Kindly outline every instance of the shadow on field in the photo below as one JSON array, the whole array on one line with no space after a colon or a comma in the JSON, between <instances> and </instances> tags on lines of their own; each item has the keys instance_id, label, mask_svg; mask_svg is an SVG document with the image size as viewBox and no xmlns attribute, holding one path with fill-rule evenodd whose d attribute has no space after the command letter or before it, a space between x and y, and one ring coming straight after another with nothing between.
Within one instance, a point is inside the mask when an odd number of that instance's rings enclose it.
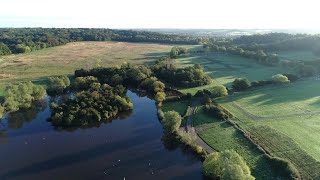
<instances>
[{"instance_id":1,"label":"shadow on field","mask_svg":"<svg viewBox=\"0 0 320 180\"><path fill-rule=\"evenodd\" d=\"M250 90L245 92L241 92L236 96L234 100L244 99L249 98L248 104L253 104L258 103L261 105L271 105L283 103L301 103L301 105L311 105L315 106L320 107L320 98L317 86L320 86L320 84L317 85L313 82L299 81L301 82L296 82L286 85L272 85L254 89L255 90ZM228 102L233 101L233 99L229 99ZM313 102L304 102L310 100Z\"/></svg>"}]
</instances>

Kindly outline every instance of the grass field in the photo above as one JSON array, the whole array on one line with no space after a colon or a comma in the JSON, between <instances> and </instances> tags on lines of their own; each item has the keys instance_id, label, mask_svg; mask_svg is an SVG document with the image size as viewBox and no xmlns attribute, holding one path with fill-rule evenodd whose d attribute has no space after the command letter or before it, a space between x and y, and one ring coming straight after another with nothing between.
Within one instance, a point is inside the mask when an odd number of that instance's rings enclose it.
<instances>
[{"instance_id":1,"label":"grass field","mask_svg":"<svg viewBox=\"0 0 320 180\"><path fill-rule=\"evenodd\" d=\"M290 115L294 116L302 116L314 113L320 112L320 98L319 93L320 85L320 81L314 80L305 80L291 83L286 85L277 85L264 87L244 92L237 93L226 99L223 103L232 103L233 105L237 105L252 115L256 117L257 120L262 118L265 119L275 119L273 118L281 119Z\"/></svg>"},{"instance_id":2,"label":"grass field","mask_svg":"<svg viewBox=\"0 0 320 180\"><path fill-rule=\"evenodd\" d=\"M182 67L191 65L196 64L201 64L204 68L204 69L214 80L213 84L208 86L213 86L219 84L224 85L227 87L231 87L231 83L233 82L235 78L246 78L250 80L250 81L271 79L272 76L279 73L285 73L289 71L279 67L274 67L262 65L257 63L253 60L237 56L225 54L217 53L205 53L201 54L187 55L182 56L177 59L178 65ZM198 88L181 89L182 92L189 92L193 94L198 90L206 87L202 87Z\"/></svg>"},{"instance_id":3,"label":"grass field","mask_svg":"<svg viewBox=\"0 0 320 180\"><path fill-rule=\"evenodd\" d=\"M262 124L267 125L285 134L299 144L303 149L317 160L320 161L320 140L319 142L320 134L320 97L319 95L320 81L312 80L304 80L306 81L301 81L282 86L273 86L261 88L252 91L242 92L220 101L220 103L238 117L239 119L252 124Z\"/></svg>"},{"instance_id":4,"label":"grass field","mask_svg":"<svg viewBox=\"0 0 320 180\"><path fill-rule=\"evenodd\" d=\"M269 152L271 155L287 159L295 165L299 171L303 179L320 179L320 162L316 160L302 149L299 146L296 142L287 136L273 129L268 126L252 126L254 127L247 128L257 143Z\"/></svg>"},{"instance_id":5,"label":"grass field","mask_svg":"<svg viewBox=\"0 0 320 180\"><path fill-rule=\"evenodd\" d=\"M312 79L305 79L285 85L272 85L230 95L217 101L221 104L235 115L240 126L251 134L252 138L256 139L258 144L268 150L272 155L284 158L289 160L298 168L304 179L319 179L320 165L320 98L320 81ZM194 64L201 64L209 75L214 78L214 83L210 85L195 88L181 89L184 93L190 92L194 94L200 89L203 89L220 84L230 87L232 81L236 78L247 78L251 81L256 80L271 79L272 75L280 73L291 73L279 67L270 67L258 64L249 59L230 55L212 53L189 56L182 56L178 60L180 66L188 66ZM224 122L219 121L206 115L201 110L194 118L194 124L197 128L201 137L209 144L213 147L219 150L230 149L234 149L240 153L246 160L258 178L268 173L266 172L260 172L262 168L257 165L256 162L265 164L267 160L260 160L261 157L253 152L251 147L247 143L251 144L236 129ZM304 58L305 62L317 59L312 53L306 52L281 52L280 57L287 60L298 61Z\"/></svg>"},{"instance_id":6,"label":"grass field","mask_svg":"<svg viewBox=\"0 0 320 180\"><path fill-rule=\"evenodd\" d=\"M172 111L172 110L177 112L182 116L184 116L186 112L189 105L189 102L187 101L174 101L172 102L165 102L162 107L161 107L164 112L171 111Z\"/></svg>"},{"instance_id":7,"label":"grass field","mask_svg":"<svg viewBox=\"0 0 320 180\"><path fill-rule=\"evenodd\" d=\"M168 54L172 46L168 45L164 45L144 43L107 42L76 42L74 43L69 43L66 45L49 48L25 54L12 55L0 57L0 89L9 82L25 80L34 80L56 75L61 75L72 74L75 69L84 68L91 68L99 66L111 66L120 65L125 62L136 64L148 63L153 61L158 58Z\"/></svg>"},{"instance_id":8,"label":"grass field","mask_svg":"<svg viewBox=\"0 0 320 180\"><path fill-rule=\"evenodd\" d=\"M319 60L320 58L320 57L316 56L310 51L280 51L278 52L274 52L279 56L281 60L298 61L308 61Z\"/></svg>"},{"instance_id":9,"label":"grass field","mask_svg":"<svg viewBox=\"0 0 320 180\"><path fill-rule=\"evenodd\" d=\"M254 176L258 179L276 179L277 174L276 176L275 172L269 164L267 159L261 151L257 149L255 145L245 138L241 132L225 121L221 121L209 116L204 112L202 108L199 109L193 118L194 127L195 126L200 137L204 139L208 144L216 149L216 150L221 151L229 149L233 149L236 151L244 158L251 169Z\"/></svg>"}]
</instances>

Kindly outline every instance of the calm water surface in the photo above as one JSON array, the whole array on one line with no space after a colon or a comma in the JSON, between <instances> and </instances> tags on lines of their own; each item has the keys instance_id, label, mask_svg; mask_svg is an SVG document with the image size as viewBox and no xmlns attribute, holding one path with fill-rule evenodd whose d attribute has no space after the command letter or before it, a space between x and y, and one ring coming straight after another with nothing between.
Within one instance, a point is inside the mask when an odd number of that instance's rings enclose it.
<instances>
[{"instance_id":1,"label":"calm water surface","mask_svg":"<svg viewBox=\"0 0 320 180\"><path fill-rule=\"evenodd\" d=\"M128 93L134 105L133 112L125 114L109 123L100 125L100 127L96 127L77 129L71 131L61 130L57 130L46 120L50 115L50 109L46 106L47 102L38 103L32 110L12 114L3 119L0 123L0 179L21 179L25 180L50 179L123 179L129 180L134 179L202 179L201 168L201 162L191 154L184 151L168 141L163 135L162 127L158 120L156 115L157 111L154 101L144 97L139 97L135 94L129 91Z\"/></svg>"}]
</instances>

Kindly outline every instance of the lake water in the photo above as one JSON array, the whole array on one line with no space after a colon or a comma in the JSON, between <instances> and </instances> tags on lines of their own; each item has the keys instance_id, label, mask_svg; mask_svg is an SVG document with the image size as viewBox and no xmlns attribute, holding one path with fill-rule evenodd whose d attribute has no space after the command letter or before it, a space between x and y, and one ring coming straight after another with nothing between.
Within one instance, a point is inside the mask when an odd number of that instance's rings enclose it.
<instances>
[{"instance_id":1,"label":"lake water","mask_svg":"<svg viewBox=\"0 0 320 180\"><path fill-rule=\"evenodd\" d=\"M46 119L51 116L47 101L38 104L30 110L23 112L15 113L3 119L0 125L0 179L21 179L25 180L50 179L119 179L124 180L139 179L202 179L201 166L201 162L193 155L178 147L167 138L163 136L163 132L162 127L156 115L157 111L154 101L146 97L139 97L135 94L129 91L128 93L134 105L134 109L131 113L127 113L109 123L102 124L98 127L76 129L68 131L64 130L56 130Z\"/></svg>"}]
</instances>

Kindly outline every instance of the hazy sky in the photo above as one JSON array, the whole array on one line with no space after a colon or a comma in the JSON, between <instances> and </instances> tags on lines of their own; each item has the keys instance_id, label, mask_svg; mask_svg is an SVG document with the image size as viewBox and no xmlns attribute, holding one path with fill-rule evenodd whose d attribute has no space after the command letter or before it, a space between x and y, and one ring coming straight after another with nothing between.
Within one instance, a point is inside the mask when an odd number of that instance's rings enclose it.
<instances>
[{"instance_id":1,"label":"hazy sky","mask_svg":"<svg viewBox=\"0 0 320 180\"><path fill-rule=\"evenodd\" d=\"M84 1L80 0L76 1L70 0L0 0L1 7L0 14L0 27L91 27L114 28L268 28L285 29L289 28L308 29L320 29L319 16L319 3L315 0L211 0L88 0Z\"/></svg>"}]
</instances>

